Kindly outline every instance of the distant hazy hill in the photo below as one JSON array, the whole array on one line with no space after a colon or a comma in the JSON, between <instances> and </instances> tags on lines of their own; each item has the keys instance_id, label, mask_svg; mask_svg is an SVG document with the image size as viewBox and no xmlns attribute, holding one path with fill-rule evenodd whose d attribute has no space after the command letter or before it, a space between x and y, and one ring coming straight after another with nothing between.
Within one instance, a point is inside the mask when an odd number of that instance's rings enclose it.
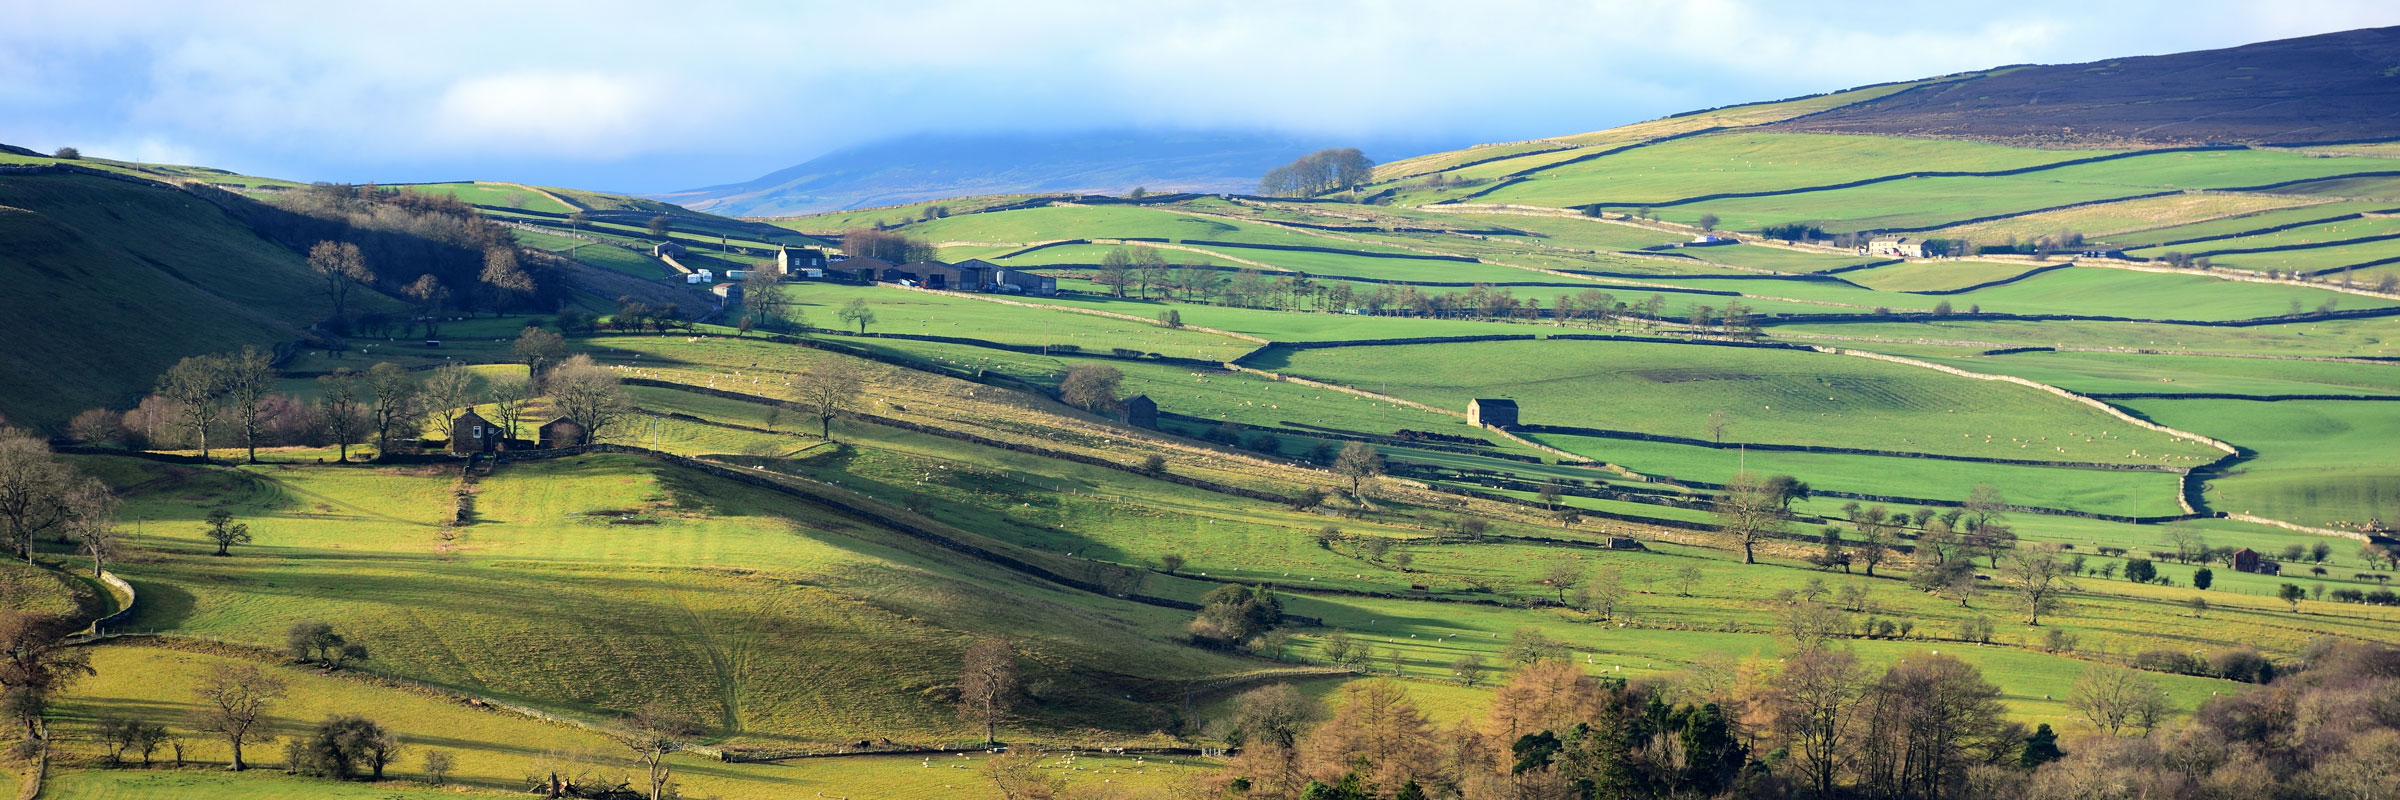
<instances>
[{"instance_id":1,"label":"distant hazy hill","mask_svg":"<svg viewBox=\"0 0 2400 800\"><path fill-rule=\"evenodd\" d=\"M2348 31L2216 50L2000 70L1960 81L1931 84L1776 125L1781 130L1987 139L2014 142L2081 141L2300 143L2400 137L2400 27Z\"/></svg>"},{"instance_id":2,"label":"distant hazy hill","mask_svg":"<svg viewBox=\"0 0 2400 800\"><path fill-rule=\"evenodd\" d=\"M1173 133L1120 131L1038 135L910 136L839 151L745 182L653 196L696 210L730 216L787 216L964 195L1034 192L1118 193L1140 185L1154 191L1249 191L1265 171L1322 147L1359 146L1372 157L1393 158L1461 144L1457 142L1337 141L1329 138L1229 132Z\"/></svg>"}]
</instances>

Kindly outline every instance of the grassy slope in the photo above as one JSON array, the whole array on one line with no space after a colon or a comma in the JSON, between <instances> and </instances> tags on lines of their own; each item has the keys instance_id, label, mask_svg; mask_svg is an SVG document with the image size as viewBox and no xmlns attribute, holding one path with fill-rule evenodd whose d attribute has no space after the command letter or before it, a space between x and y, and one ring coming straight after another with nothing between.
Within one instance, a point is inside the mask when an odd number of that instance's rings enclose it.
<instances>
[{"instance_id":1,"label":"grassy slope","mask_svg":"<svg viewBox=\"0 0 2400 800\"><path fill-rule=\"evenodd\" d=\"M927 691L953 680L955 658L977 632L1008 631L1059 687L1045 700L1048 731L1112 730L1136 737L1155 723L1147 709L1117 696L1145 692L1143 680L1219 674L1248 667L1163 642L1184 618L1178 612L1111 601L1025 579L795 500L626 457L586 457L509 466L480 485L476 524L464 529L462 558L445 561L433 556L435 523L447 509L450 479L437 471L266 468L242 473L211 472L153 484L130 499L127 516L146 519L159 560L126 570L145 600L131 625L272 646L291 621L319 617L357 634L377 653L377 667L432 682L597 716L651 699L670 699L717 722L717 734L749 745L788 746L878 735L922 743L954 742L968 733ZM260 541L229 559L207 558L194 521L208 506L229 508L248 520ZM1113 664L1116 677L1083 673L1082 664ZM655 524L615 524L616 510Z\"/></svg>"},{"instance_id":2,"label":"grassy slope","mask_svg":"<svg viewBox=\"0 0 2400 800\"><path fill-rule=\"evenodd\" d=\"M126 405L151 385L151 378L181 357L300 338L296 327L323 316L329 308L300 255L261 239L211 205L178 191L80 175L0 176L0 252L0 285L7 286L13 313L0 320L0 374L10 375L10 388L0 392L0 413L24 423L55 426L88 404ZM364 291L352 294L358 305L374 309L395 304Z\"/></svg>"},{"instance_id":3,"label":"grassy slope","mask_svg":"<svg viewBox=\"0 0 2400 800\"><path fill-rule=\"evenodd\" d=\"M1724 409L1733 421L1729 440L1841 446L2010 458L2157 463L2161 457L2182 464L2211 450L2143 430L2031 389L1953 377L1913 367L1835 355L1671 344L1545 341L1470 343L1412 347L1368 347L1294 352L1279 362L1263 357L1259 366L1391 393L1446 408L1463 408L1470 397L1515 397L1523 407L1524 422L1637 430L1707 439L1698 408Z\"/></svg>"},{"instance_id":4,"label":"grassy slope","mask_svg":"<svg viewBox=\"0 0 2400 800\"><path fill-rule=\"evenodd\" d=\"M1548 206L1564 206L1604 202L1612 206L1657 203L1717 193L1773 191L1846 182L1911 171L1995 171L2042 165L2107 154L2114 151L2045 150L1956 141L1908 139L1890 137L1733 132L1667 142L1537 173L1535 179L1488 194L1481 201Z\"/></svg>"},{"instance_id":5,"label":"grassy slope","mask_svg":"<svg viewBox=\"0 0 2400 800\"><path fill-rule=\"evenodd\" d=\"M282 737L301 733L330 713L363 713L387 725L412 749L386 776L399 781L422 781L422 755L432 748L451 752L457 764L450 777L452 786L492 792L520 792L527 776L541 772L553 753L590 752L611 760L620 747L598 734L494 711L479 710L424 693L279 666L269 669L291 685L290 695L269 708L268 729ZM933 795L985 797L989 786L973 769L981 755L965 758L951 756L929 769L917 758L824 759L782 764L722 764L687 755L673 758L679 785L686 792L721 798L782 798L828 792L856 798L906 798ZM67 798L138 797L201 800L224 798L332 798L336 800L459 796L454 791L407 784L344 784L282 775L280 746L267 743L246 748L246 757L266 769L236 775L213 769L56 771L46 785L45 796ZM88 737L90 719L102 714L145 714L175 726L181 712L194 706L188 691L212 668L244 659L209 652L134 645L111 645L94 651L99 676L78 685L63 705L56 725L68 733L61 757L80 760L99 756ZM1148 761L1087 757L1052 763L1076 784L1106 781L1153 787L1192 771L1185 758ZM230 753L218 740L195 736L185 747L188 758L223 762Z\"/></svg>"},{"instance_id":6,"label":"grassy slope","mask_svg":"<svg viewBox=\"0 0 2400 800\"><path fill-rule=\"evenodd\" d=\"M2400 471L2387 458L2391 443L2400 440L2400 416L2390 403L2325 401L2267 403L2223 400L2134 400L2124 404L2156 421L2229 438L2259 455L2238 465L2231 474L2208 483L2211 507L2313 525L2354 527L2373 519L2392 520L2400 513Z\"/></svg>"}]
</instances>

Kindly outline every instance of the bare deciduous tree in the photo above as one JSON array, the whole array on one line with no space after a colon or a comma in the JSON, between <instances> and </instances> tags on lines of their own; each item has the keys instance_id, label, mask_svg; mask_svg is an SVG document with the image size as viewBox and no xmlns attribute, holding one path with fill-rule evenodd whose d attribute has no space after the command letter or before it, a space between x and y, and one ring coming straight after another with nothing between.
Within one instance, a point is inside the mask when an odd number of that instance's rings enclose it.
<instances>
[{"instance_id":1,"label":"bare deciduous tree","mask_svg":"<svg viewBox=\"0 0 2400 800\"><path fill-rule=\"evenodd\" d=\"M218 401L225 395L224 374L221 356L206 355L183 358L160 377L155 392L174 405L176 421L198 443L201 456L205 460L209 455L209 430L219 417Z\"/></svg>"},{"instance_id":2,"label":"bare deciduous tree","mask_svg":"<svg viewBox=\"0 0 2400 800\"><path fill-rule=\"evenodd\" d=\"M792 383L798 405L820 421L820 438L830 442L830 423L842 411L848 408L862 391L864 382L856 361L840 356L820 355L802 375Z\"/></svg>"},{"instance_id":3,"label":"bare deciduous tree","mask_svg":"<svg viewBox=\"0 0 2400 800\"><path fill-rule=\"evenodd\" d=\"M385 362L374 365L367 373L366 382L371 398L367 408L370 423L376 434L378 458L391 452L391 442L395 434L412 435L416 432L410 429L420 417L421 395L419 384L410 372L394 364Z\"/></svg>"},{"instance_id":4,"label":"bare deciduous tree","mask_svg":"<svg viewBox=\"0 0 2400 800\"><path fill-rule=\"evenodd\" d=\"M1370 505L1363 490L1365 483L1385 473L1384 459L1373 445L1363 442L1351 442L1346 444L1337 456L1332 466L1332 471L1351 482L1351 498L1363 505Z\"/></svg>"},{"instance_id":5,"label":"bare deciduous tree","mask_svg":"<svg viewBox=\"0 0 2400 800\"><path fill-rule=\"evenodd\" d=\"M286 683L250 664L226 664L217 666L194 691L200 703L191 722L195 730L224 736L232 751L232 769L239 771L247 768L243 749L246 743L274 740L263 728L269 708L286 693Z\"/></svg>"},{"instance_id":6,"label":"bare deciduous tree","mask_svg":"<svg viewBox=\"0 0 2400 800\"><path fill-rule=\"evenodd\" d=\"M2058 610L2063 604L2062 595L2077 588L2067 579L2070 573L2068 561L2061 557L2059 548L2054 544L2046 544L2030 549L2016 551L2005 569L2012 589L2026 606L2029 625L2040 625L2040 615Z\"/></svg>"},{"instance_id":7,"label":"bare deciduous tree","mask_svg":"<svg viewBox=\"0 0 2400 800\"><path fill-rule=\"evenodd\" d=\"M578 354L567 359L548 371L542 381L546 391L553 400L560 413L574 421L582 430L581 445L599 441L634 408L616 373L596 363L587 355Z\"/></svg>"},{"instance_id":8,"label":"bare deciduous tree","mask_svg":"<svg viewBox=\"0 0 2400 800\"><path fill-rule=\"evenodd\" d=\"M1742 551L1744 564L1755 564L1755 546L1783 531L1786 516L1780 495L1766 480L1752 472L1743 472L1734 476L1721 491L1715 503L1714 514L1721 533Z\"/></svg>"},{"instance_id":9,"label":"bare deciduous tree","mask_svg":"<svg viewBox=\"0 0 2400 800\"><path fill-rule=\"evenodd\" d=\"M354 243L327 241L321 241L312 247L308 256L308 264L326 283L324 291L332 305L333 316L337 319L346 318L349 292L357 285L372 283L377 277L367 266L361 250Z\"/></svg>"},{"instance_id":10,"label":"bare deciduous tree","mask_svg":"<svg viewBox=\"0 0 2400 800\"><path fill-rule=\"evenodd\" d=\"M362 443L370 426L360 399L362 376L348 367L338 367L327 374L318 378L320 393L318 412L321 423L328 437L338 446L338 461L347 463L347 448Z\"/></svg>"},{"instance_id":11,"label":"bare deciduous tree","mask_svg":"<svg viewBox=\"0 0 2400 800\"><path fill-rule=\"evenodd\" d=\"M977 642L967 650L963 659L960 682L959 713L961 717L984 728L988 745L996 743L996 728L1005 718L1019 693L1019 676L1016 651L1005 639L988 638Z\"/></svg>"}]
</instances>

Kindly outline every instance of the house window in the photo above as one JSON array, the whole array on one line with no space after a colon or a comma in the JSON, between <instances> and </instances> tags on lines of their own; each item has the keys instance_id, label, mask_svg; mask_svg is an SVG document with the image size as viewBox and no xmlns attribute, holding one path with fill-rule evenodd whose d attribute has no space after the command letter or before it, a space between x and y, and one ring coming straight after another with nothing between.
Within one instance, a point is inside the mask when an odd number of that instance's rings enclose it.
<instances>
[{"instance_id":1,"label":"house window","mask_svg":"<svg viewBox=\"0 0 2400 800\"><path fill-rule=\"evenodd\" d=\"M473 427L473 438L483 438L483 426L478 425Z\"/></svg>"}]
</instances>

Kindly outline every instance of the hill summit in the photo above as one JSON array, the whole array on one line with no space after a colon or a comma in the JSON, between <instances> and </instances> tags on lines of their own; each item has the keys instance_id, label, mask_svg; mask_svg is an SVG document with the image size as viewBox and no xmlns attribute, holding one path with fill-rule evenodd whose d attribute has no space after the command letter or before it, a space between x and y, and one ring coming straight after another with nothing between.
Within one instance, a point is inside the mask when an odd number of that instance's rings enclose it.
<instances>
[{"instance_id":1,"label":"hill summit","mask_svg":"<svg viewBox=\"0 0 2400 800\"><path fill-rule=\"evenodd\" d=\"M1974 139L2022 143L2292 144L2389 138L2400 125L2400 26L2348 31L2213 50L2067 64L1995 69L1950 81L1931 82L1887 96L1784 122L1774 128L1793 131Z\"/></svg>"}]
</instances>

